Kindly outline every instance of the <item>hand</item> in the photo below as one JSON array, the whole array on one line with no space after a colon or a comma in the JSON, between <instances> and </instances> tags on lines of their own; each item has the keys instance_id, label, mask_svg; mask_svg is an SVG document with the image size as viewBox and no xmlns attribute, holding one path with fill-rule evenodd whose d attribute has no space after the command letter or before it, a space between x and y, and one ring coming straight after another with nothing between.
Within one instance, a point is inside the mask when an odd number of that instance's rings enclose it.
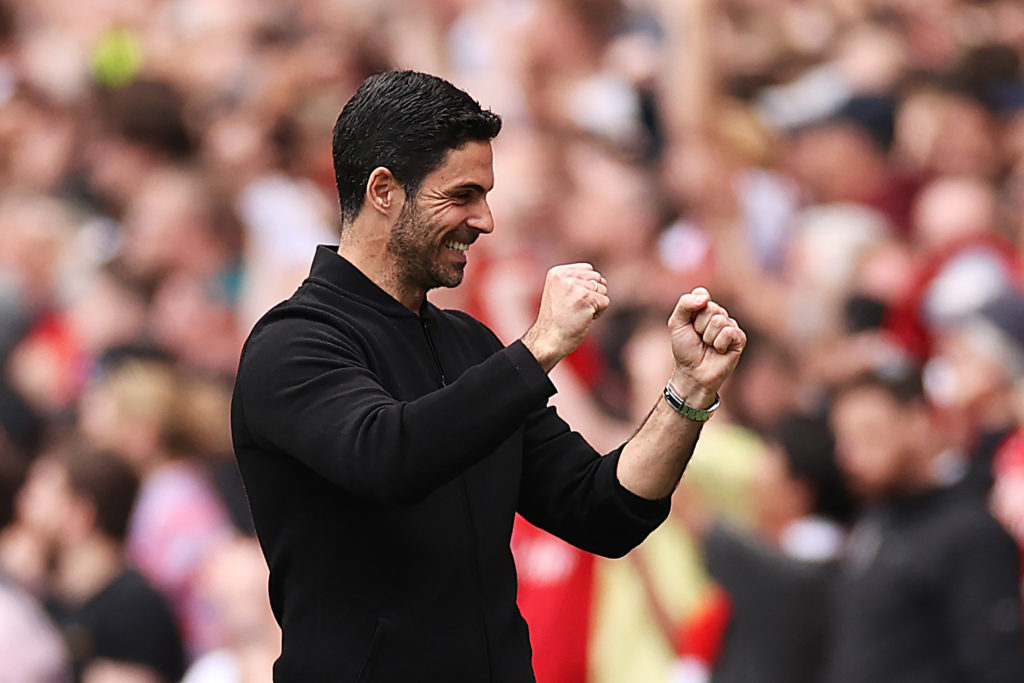
<instances>
[{"instance_id":1,"label":"hand","mask_svg":"<svg viewBox=\"0 0 1024 683\"><path fill-rule=\"evenodd\" d=\"M578 347L589 330L591 323L610 305L606 280L589 263L578 263L556 266L548 271L546 278L537 320L522 340L546 371L550 371L559 361Z\"/></svg>"},{"instance_id":2,"label":"hand","mask_svg":"<svg viewBox=\"0 0 1024 683\"><path fill-rule=\"evenodd\" d=\"M697 288L681 297L668 321L670 339L675 365L671 381L676 392L690 405L696 408L707 408L712 404L720 386L735 368L747 340L746 335L723 307L712 301L707 289Z\"/></svg>"}]
</instances>

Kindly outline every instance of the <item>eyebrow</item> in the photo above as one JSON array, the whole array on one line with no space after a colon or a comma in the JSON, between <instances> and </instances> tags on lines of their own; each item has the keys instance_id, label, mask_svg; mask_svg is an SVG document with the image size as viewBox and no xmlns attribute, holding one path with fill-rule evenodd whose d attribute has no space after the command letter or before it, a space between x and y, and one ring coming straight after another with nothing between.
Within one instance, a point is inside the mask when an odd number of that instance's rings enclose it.
<instances>
[{"instance_id":1,"label":"eyebrow","mask_svg":"<svg viewBox=\"0 0 1024 683\"><path fill-rule=\"evenodd\" d=\"M489 191L477 183L463 183L448 190L449 194L456 194L462 191L469 190L477 192L486 195Z\"/></svg>"}]
</instances>

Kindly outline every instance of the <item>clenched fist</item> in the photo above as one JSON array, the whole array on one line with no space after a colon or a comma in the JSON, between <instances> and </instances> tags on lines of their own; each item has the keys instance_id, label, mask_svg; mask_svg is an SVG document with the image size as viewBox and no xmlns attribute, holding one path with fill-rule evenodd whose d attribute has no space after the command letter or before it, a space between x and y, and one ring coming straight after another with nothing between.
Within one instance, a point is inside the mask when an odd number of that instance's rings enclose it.
<instances>
[{"instance_id":1,"label":"clenched fist","mask_svg":"<svg viewBox=\"0 0 1024 683\"><path fill-rule=\"evenodd\" d=\"M537 320L522 340L546 371L550 371L559 361L578 347L589 330L591 324L609 305L607 282L589 263L578 263L557 266L548 271L546 278Z\"/></svg>"},{"instance_id":2,"label":"clenched fist","mask_svg":"<svg viewBox=\"0 0 1024 683\"><path fill-rule=\"evenodd\" d=\"M724 308L711 300L708 290L698 287L680 298L668 322L671 346L675 362L675 367L671 380L674 389L690 405L697 408L706 408L711 405L720 386L733 371L746 344L746 335Z\"/></svg>"}]
</instances>

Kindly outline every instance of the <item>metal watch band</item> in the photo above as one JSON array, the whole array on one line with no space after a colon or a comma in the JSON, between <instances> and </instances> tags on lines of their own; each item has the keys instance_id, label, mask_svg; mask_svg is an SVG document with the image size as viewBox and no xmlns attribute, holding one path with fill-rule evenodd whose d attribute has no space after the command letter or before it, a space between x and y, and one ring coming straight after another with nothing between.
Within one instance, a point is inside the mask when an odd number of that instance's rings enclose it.
<instances>
[{"instance_id":1,"label":"metal watch band","mask_svg":"<svg viewBox=\"0 0 1024 683\"><path fill-rule=\"evenodd\" d=\"M721 403L720 398L717 393L713 404L708 409L700 409L689 406L685 402L674 390L670 382L667 383L663 394L666 401L673 409L682 415L692 420L700 422L708 420Z\"/></svg>"}]
</instances>

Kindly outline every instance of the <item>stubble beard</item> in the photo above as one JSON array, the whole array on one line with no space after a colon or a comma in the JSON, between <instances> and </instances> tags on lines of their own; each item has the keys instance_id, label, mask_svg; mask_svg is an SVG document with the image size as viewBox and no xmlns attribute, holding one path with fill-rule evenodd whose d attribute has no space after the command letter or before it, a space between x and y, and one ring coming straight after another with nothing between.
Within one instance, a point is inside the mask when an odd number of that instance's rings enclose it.
<instances>
[{"instance_id":1,"label":"stubble beard","mask_svg":"<svg viewBox=\"0 0 1024 683\"><path fill-rule=\"evenodd\" d=\"M428 290L439 287L456 287L462 282L464 271L462 267L445 267L439 261L439 251L446 248L431 242L431 236L440 232L414 207L414 201L409 201L403 208L398 221L392 230L386 246L387 252L393 259L400 278L408 284Z\"/></svg>"}]
</instances>

